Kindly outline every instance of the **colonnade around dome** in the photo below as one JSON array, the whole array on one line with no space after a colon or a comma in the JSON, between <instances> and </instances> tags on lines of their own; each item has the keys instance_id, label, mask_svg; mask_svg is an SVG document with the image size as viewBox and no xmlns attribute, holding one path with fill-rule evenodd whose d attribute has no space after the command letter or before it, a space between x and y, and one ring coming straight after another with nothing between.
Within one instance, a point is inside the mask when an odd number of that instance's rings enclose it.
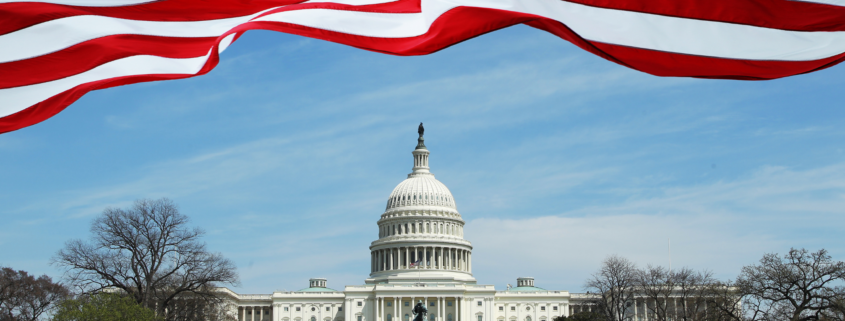
<instances>
[{"instance_id":1,"label":"colonnade around dome","mask_svg":"<svg viewBox=\"0 0 845 321\"><path fill-rule=\"evenodd\" d=\"M466 272L471 273L471 251L462 248L443 246L413 246L409 247L394 247L375 250L371 252L372 266L371 273L395 270L419 270L419 272L431 270L445 270Z\"/></svg>"}]
</instances>

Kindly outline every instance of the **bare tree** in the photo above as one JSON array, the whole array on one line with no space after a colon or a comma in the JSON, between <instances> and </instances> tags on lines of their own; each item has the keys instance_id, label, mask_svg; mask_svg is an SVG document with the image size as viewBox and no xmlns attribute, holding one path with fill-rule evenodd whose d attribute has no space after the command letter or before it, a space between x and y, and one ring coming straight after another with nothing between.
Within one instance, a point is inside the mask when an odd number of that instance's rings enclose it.
<instances>
[{"instance_id":1,"label":"bare tree","mask_svg":"<svg viewBox=\"0 0 845 321\"><path fill-rule=\"evenodd\" d=\"M719 321L740 321L745 320L743 308L743 303L748 304L754 304L749 300L745 300L743 294L739 291L737 286L731 281L725 282L715 281L703 287L705 292L703 294L706 298L706 320ZM756 320L752 314L750 320Z\"/></svg>"},{"instance_id":2,"label":"bare tree","mask_svg":"<svg viewBox=\"0 0 845 321\"><path fill-rule=\"evenodd\" d=\"M596 273L592 275L585 285L586 289L594 290L601 298L598 304L599 313L603 314L608 321L622 321L626 319L626 308L628 303L632 300L635 293L636 271L637 269L634 263L622 257L614 255L607 258L603 261L601 269Z\"/></svg>"},{"instance_id":3,"label":"bare tree","mask_svg":"<svg viewBox=\"0 0 845 321\"><path fill-rule=\"evenodd\" d=\"M0 320L19 321L36 321L57 302L67 296L69 292L63 285L53 282L51 278L45 275L36 278L25 271L16 271L8 267L0 268Z\"/></svg>"},{"instance_id":4,"label":"bare tree","mask_svg":"<svg viewBox=\"0 0 845 321\"><path fill-rule=\"evenodd\" d=\"M706 295L708 286L716 281L710 271L695 271L689 268L685 267L671 273L672 283L675 291L677 318L686 321L697 321L704 320L706 315Z\"/></svg>"},{"instance_id":5,"label":"bare tree","mask_svg":"<svg viewBox=\"0 0 845 321\"><path fill-rule=\"evenodd\" d=\"M672 298L673 286L673 279L670 272L665 267L648 265L645 269L637 270L635 283L640 293L645 299L645 312L649 320L662 321L667 321L674 312L673 307L668 304ZM648 302L652 303L650 306Z\"/></svg>"},{"instance_id":6,"label":"bare tree","mask_svg":"<svg viewBox=\"0 0 845 321\"><path fill-rule=\"evenodd\" d=\"M212 289L219 284L238 284L238 278L234 264L219 254L209 252L199 238L204 234L201 229L188 227L188 217L179 213L177 206L169 198L154 200L140 199L129 209L108 208L92 223L91 230L93 235L90 241L71 240L54 256L53 263L65 269L66 277L83 292L90 293L111 289L118 289L129 295L137 302L155 311L160 316L168 316L180 298L186 296L194 300L204 300L209 303L221 302Z\"/></svg>"},{"instance_id":7,"label":"bare tree","mask_svg":"<svg viewBox=\"0 0 845 321\"><path fill-rule=\"evenodd\" d=\"M736 283L748 301L744 306L746 313L752 314L755 320L769 321L782 320L799 321L818 320L825 316L825 313L834 312L837 307L837 300L841 300L845 291L841 283L845 278L845 262L832 260L830 255L824 249L811 253L804 249L792 249L782 257L775 254L766 254L757 265L744 266Z\"/></svg>"}]
</instances>

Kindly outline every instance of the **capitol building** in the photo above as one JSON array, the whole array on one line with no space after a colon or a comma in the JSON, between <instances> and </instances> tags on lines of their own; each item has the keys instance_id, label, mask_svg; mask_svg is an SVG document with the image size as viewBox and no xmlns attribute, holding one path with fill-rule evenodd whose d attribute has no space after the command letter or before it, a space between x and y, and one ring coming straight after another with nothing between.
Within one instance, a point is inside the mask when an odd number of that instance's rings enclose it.
<instances>
[{"instance_id":1,"label":"capitol building","mask_svg":"<svg viewBox=\"0 0 845 321\"><path fill-rule=\"evenodd\" d=\"M370 244L371 272L361 285L347 285L341 291L330 288L327 279L313 278L308 281L308 287L297 291L262 294L240 294L224 289L233 302L231 314L237 313L238 321L411 321L415 317L411 311L420 300L428 310L427 321L550 321L554 318L579 312L589 295L544 289L536 286L532 277L518 277L514 288L510 286L504 291L497 291L493 285L478 284L473 276L472 243L463 238L465 223L457 209L455 199L447 187L435 178L429 167L429 152L424 143L422 124L420 134L413 156L413 168L407 178L396 186L386 201L386 208L378 221L378 239Z\"/></svg>"}]
</instances>

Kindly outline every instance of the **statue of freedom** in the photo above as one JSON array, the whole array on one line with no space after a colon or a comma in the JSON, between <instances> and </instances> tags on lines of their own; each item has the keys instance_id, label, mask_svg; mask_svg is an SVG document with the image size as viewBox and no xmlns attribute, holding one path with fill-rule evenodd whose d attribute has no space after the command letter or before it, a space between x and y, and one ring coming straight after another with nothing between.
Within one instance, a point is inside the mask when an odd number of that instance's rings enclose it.
<instances>
[{"instance_id":1,"label":"statue of freedom","mask_svg":"<svg viewBox=\"0 0 845 321\"><path fill-rule=\"evenodd\" d=\"M415 306L412 311L415 316L414 321L425 321L425 315L427 314L427 310L425 306L423 304L421 300L415 305Z\"/></svg>"}]
</instances>

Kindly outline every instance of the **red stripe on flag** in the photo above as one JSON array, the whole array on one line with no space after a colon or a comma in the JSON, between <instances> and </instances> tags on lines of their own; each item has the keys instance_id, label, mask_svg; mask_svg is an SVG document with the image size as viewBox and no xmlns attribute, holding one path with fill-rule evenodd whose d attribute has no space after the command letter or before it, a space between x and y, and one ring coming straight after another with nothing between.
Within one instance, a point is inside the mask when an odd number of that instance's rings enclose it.
<instances>
[{"instance_id":1,"label":"red stripe on flag","mask_svg":"<svg viewBox=\"0 0 845 321\"><path fill-rule=\"evenodd\" d=\"M0 3L0 16L3 22L0 26L0 35L25 28L40 23L61 18L83 15L94 15L125 19L155 21L198 21L231 18L250 15L271 8L304 2L306 0L259 0L243 1L221 0L180 0L178 1L157 1L131 6L109 7L93 7L71 6L34 2L22 2Z\"/></svg>"},{"instance_id":2,"label":"red stripe on flag","mask_svg":"<svg viewBox=\"0 0 845 321\"><path fill-rule=\"evenodd\" d=\"M216 44L217 37L195 38L180 38L134 35L114 35L87 41L57 52L29 59L0 64L0 89L35 84L63 78L84 72L111 61L135 55L150 55L171 58L192 58L206 55L211 47Z\"/></svg>"},{"instance_id":3,"label":"red stripe on flag","mask_svg":"<svg viewBox=\"0 0 845 321\"><path fill-rule=\"evenodd\" d=\"M0 118L0 134L16 130L36 124L45 120L57 114L62 111L68 106L90 91L137 83L164 80L184 79L205 74L212 70L219 63L219 57L217 53L217 45L214 45L211 54L208 60L200 71L194 75L174 74L137 75L111 78L82 84L58 94L14 114ZM236 34L235 40L241 35Z\"/></svg>"}]
</instances>

